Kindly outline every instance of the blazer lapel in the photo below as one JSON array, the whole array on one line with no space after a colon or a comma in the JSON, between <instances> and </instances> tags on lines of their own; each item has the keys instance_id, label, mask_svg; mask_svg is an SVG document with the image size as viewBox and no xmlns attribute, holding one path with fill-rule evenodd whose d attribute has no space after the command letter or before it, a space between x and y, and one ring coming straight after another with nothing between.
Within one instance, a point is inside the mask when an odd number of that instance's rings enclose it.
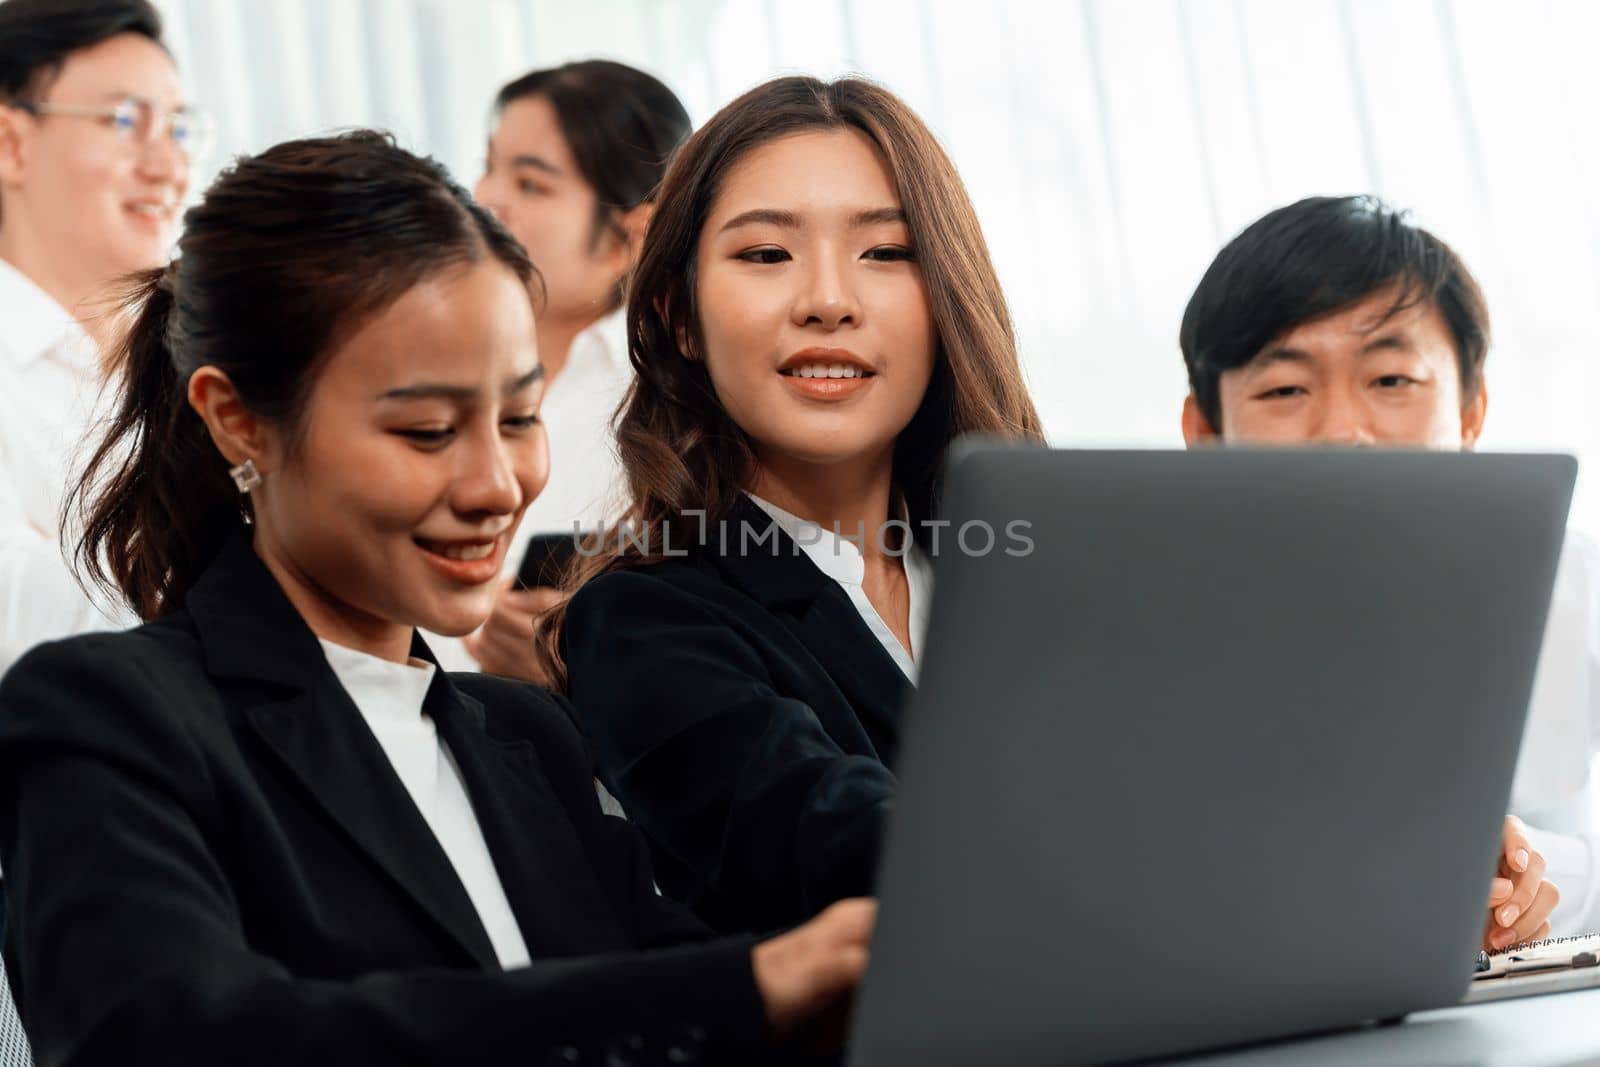
<instances>
[{"instance_id":1,"label":"blazer lapel","mask_svg":"<svg viewBox=\"0 0 1600 1067\"><path fill-rule=\"evenodd\" d=\"M188 596L186 606L195 619L212 677L246 680L263 698L245 712L246 721L286 770L335 824L470 962L485 970L499 967L494 949L454 868L327 661L319 643L248 544L241 537L225 547Z\"/></svg>"},{"instance_id":2,"label":"blazer lapel","mask_svg":"<svg viewBox=\"0 0 1600 1067\"><path fill-rule=\"evenodd\" d=\"M441 676L429 694L427 708L457 763L484 837L531 956L547 958L629 948L629 943L569 817L545 775L532 743L524 739L503 741L488 735L483 705Z\"/></svg>"},{"instance_id":3,"label":"blazer lapel","mask_svg":"<svg viewBox=\"0 0 1600 1067\"><path fill-rule=\"evenodd\" d=\"M757 532L776 525L757 505L742 496L727 518L733 532L727 539L729 552L717 558L722 569L754 598L783 619L837 685L869 729L884 761L891 760L899 708L909 681L870 630L842 588L823 573L780 528L771 529L777 543L740 540L738 525L741 521Z\"/></svg>"},{"instance_id":4,"label":"blazer lapel","mask_svg":"<svg viewBox=\"0 0 1600 1067\"><path fill-rule=\"evenodd\" d=\"M898 712L910 682L869 629L844 591L830 582L795 623L795 633L846 696L871 733L879 756L887 763L892 762L898 733Z\"/></svg>"},{"instance_id":5,"label":"blazer lapel","mask_svg":"<svg viewBox=\"0 0 1600 1067\"><path fill-rule=\"evenodd\" d=\"M499 969L498 958L470 899L432 831L395 774L380 746L341 689L318 688L285 702L252 707L246 716L261 738L276 753L286 770L303 784L309 796L348 837L391 880L463 954L483 970Z\"/></svg>"}]
</instances>

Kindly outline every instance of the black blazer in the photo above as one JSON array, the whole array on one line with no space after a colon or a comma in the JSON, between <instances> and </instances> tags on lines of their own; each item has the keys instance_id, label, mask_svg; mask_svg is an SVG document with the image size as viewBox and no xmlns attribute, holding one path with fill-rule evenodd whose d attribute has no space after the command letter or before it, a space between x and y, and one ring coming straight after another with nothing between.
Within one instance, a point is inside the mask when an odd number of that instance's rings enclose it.
<instances>
[{"instance_id":1,"label":"black blazer","mask_svg":"<svg viewBox=\"0 0 1600 1067\"><path fill-rule=\"evenodd\" d=\"M653 889L647 858L632 828L599 812L586 751L564 707L541 689L482 676L437 676L424 705L456 761L534 964L505 973L452 867L309 630L243 539L224 550L176 613L127 633L86 636L38 647L0 683L0 851L12 912L8 960L25 1024L40 1064L400 1064L751 1062L764 1042L763 1008L753 981L748 940L701 944L709 931Z\"/></svg>"},{"instance_id":2,"label":"black blazer","mask_svg":"<svg viewBox=\"0 0 1600 1067\"><path fill-rule=\"evenodd\" d=\"M743 496L723 523L710 522L706 541L681 558L603 575L580 589L569 606L563 638L570 693L592 743L601 778L650 840L659 885L721 930L761 930L806 918L837 899L870 893L883 816L895 789L891 766L906 679L847 598L754 503Z\"/></svg>"}]
</instances>

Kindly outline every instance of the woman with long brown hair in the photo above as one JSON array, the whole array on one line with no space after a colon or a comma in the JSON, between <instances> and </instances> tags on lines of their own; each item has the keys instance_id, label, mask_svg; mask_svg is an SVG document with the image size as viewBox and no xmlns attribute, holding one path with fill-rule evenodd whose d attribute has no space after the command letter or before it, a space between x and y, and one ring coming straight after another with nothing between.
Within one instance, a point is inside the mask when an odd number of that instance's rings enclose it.
<instances>
[{"instance_id":1,"label":"woman with long brown hair","mask_svg":"<svg viewBox=\"0 0 1600 1067\"><path fill-rule=\"evenodd\" d=\"M946 446L965 432L1037 441L1042 431L1021 375L1008 311L974 212L956 170L923 123L895 95L865 80L786 77L761 85L727 106L686 142L667 171L631 290L627 322L636 381L618 421L618 440L632 501L621 527L589 542L571 580L577 592L543 629L552 676L564 679L596 750L600 777L651 839L660 886L722 929L764 929L811 915L831 901L870 889L882 813L892 797L898 707L914 668L928 593L929 556L939 551L938 486Z\"/></svg>"},{"instance_id":2,"label":"woman with long brown hair","mask_svg":"<svg viewBox=\"0 0 1600 1067\"><path fill-rule=\"evenodd\" d=\"M0 682L0 847L15 917L6 942L26 1027L41 1062L71 1064L764 1062L815 1024L829 1032L864 963L873 905L855 900L777 939L710 941L711 931L655 892L642 845L626 823L601 814L582 742L563 703L542 689L482 675L445 676L416 631L464 634L488 615L508 542L549 472L529 262L517 241L441 169L371 132L286 143L236 162L186 216L179 260L141 277L121 361L117 412L76 495L88 512L81 558L147 621L141 628L40 645Z\"/></svg>"}]
</instances>

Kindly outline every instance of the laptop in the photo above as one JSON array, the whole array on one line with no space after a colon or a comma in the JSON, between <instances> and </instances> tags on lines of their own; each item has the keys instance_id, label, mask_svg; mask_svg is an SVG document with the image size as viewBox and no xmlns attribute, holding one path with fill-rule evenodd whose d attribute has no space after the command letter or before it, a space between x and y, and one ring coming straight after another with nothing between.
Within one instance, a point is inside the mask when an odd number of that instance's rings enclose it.
<instances>
[{"instance_id":1,"label":"laptop","mask_svg":"<svg viewBox=\"0 0 1600 1067\"><path fill-rule=\"evenodd\" d=\"M1164 1056L1358 1025L1461 1002L1472 974L1577 466L1572 457L1363 451L1093 452L974 445L951 455L930 625L897 767L900 784L879 878L880 917L853 1027L851 1065L1091 1065Z\"/></svg>"}]
</instances>

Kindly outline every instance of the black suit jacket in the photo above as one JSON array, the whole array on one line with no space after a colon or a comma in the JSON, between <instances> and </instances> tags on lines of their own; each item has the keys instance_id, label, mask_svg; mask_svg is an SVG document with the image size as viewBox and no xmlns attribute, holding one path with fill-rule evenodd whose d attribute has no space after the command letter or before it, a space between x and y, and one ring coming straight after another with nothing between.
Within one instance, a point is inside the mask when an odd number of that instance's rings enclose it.
<instances>
[{"instance_id":1,"label":"black suit jacket","mask_svg":"<svg viewBox=\"0 0 1600 1067\"><path fill-rule=\"evenodd\" d=\"M899 710L908 682L844 594L757 506L742 496L725 521L709 523L706 541L681 558L603 575L580 589L569 606L564 639L570 694L592 742L601 778L650 840L659 885L721 930L762 930L806 918L834 900L870 893L882 819L896 787L891 771Z\"/></svg>"},{"instance_id":2,"label":"black suit jacket","mask_svg":"<svg viewBox=\"0 0 1600 1067\"><path fill-rule=\"evenodd\" d=\"M437 676L424 705L454 757L532 958L532 966L505 973L454 870L302 620L245 542L228 547L195 587L182 610L128 633L79 637L33 650L0 683L0 849L12 911L8 958L25 1022L40 1064L401 1064L751 1062L765 1030L746 940L705 944L706 927L654 891L645 850L631 827L599 812L586 750L562 703L532 687L482 676Z\"/></svg>"}]
</instances>

